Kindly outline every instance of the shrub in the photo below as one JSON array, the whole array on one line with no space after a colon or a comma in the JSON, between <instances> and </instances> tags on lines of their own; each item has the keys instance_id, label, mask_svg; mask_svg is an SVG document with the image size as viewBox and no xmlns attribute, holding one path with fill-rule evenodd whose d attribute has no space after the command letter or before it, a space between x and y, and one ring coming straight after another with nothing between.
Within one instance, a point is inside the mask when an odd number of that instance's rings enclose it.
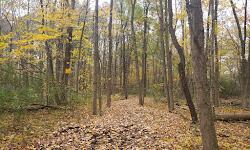
<instances>
[{"instance_id":1,"label":"shrub","mask_svg":"<svg viewBox=\"0 0 250 150\"><path fill-rule=\"evenodd\" d=\"M240 86L238 80L227 75L228 76L222 76L219 81L220 83L220 97L223 98L227 99L231 97L239 96L240 92Z\"/></svg>"}]
</instances>

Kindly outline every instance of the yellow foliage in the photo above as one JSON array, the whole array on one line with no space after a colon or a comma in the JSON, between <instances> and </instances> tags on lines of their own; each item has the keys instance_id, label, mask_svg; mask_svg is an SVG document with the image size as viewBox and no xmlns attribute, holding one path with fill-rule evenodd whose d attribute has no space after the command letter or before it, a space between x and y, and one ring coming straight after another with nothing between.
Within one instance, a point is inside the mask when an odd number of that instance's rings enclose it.
<instances>
[{"instance_id":1,"label":"yellow foliage","mask_svg":"<svg viewBox=\"0 0 250 150\"><path fill-rule=\"evenodd\" d=\"M21 46L20 49L26 49L27 50L31 49L35 49L34 45L24 45L26 46Z\"/></svg>"},{"instance_id":2,"label":"yellow foliage","mask_svg":"<svg viewBox=\"0 0 250 150\"><path fill-rule=\"evenodd\" d=\"M71 69L69 68L67 69L65 69L65 73L67 74L71 73Z\"/></svg>"}]
</instances>

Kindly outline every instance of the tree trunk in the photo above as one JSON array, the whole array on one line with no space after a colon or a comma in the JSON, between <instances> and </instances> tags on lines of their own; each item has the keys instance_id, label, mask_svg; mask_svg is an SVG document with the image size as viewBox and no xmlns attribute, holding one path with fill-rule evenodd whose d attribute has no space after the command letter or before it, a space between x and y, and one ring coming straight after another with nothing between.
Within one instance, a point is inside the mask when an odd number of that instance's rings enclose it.
<instances>
[{"instance_id":1,"label":"tree trunk","mask_svg":"<svg viewBox=\"0 0 250 150\"><path fill-rule=\"evenodd\" d=\"M131 18L131 23L132 37L133 43L132 41L133 47L133 48L135 54L136 68L136 74L137 86L137 90L139 97L139 104L142 105L142 101L141 88L139 74L139 67L138 56L137 51L136 40L134 26L134 15L136 0L131 0L132 9Z\"/></svg>"},{"instance_id":2,"label":"tree trunk","mask_svg":"<svg viewBox=\"0 0 250 150\"><path fill-rule=\"evenodd\" d=\"M111 0L110 3L110 14L109 23L108 30L109 46L109 53L108 60L109 58L108 63L108 70L107 74L108 72L107 79L108 77L107 88L107 107L111 107L111 96L112 92L111 88L112 74L111 76L112 70L112 18L113 4L113 0Z\"/></svg>"},{"instance_id":3,"label":"tree trunk","mask_svg":"<svg viewBox=\"0 0 250 150\"><path fill-rule=\"evenodd\" d=\"M147 45L147 36L146 38L147 31L147 27L148 29L147 25L148 9L149 5L147 1L145 1L144 4L144 16L145 14L144 21L144 26L143 41L143 47L142 62L142 82L141 80L142 88L142 105L144 105L144 98L146 95L146 61Z\"/></svg>"},{"instance_id":4,"label":"tree trunk","mask_svg":"<svg viewBox=\"0 0 250 150\"><path fill-rule=\"evenodd\" d=\"M186 0L186 5L188 17L190 31L191 41L190 40L191 46L192 58L195 78L197 91L198 103L200 122L200 126L202 139L203 147L204 150L219 150L214 123L213 119L214 120L211 103L209 97L209 91L208 87L209 85L207 77L206 69L206 56L204 52L204 37L203 18L201 4L201 0L191 0L189 5L189 0ZM194 7L191 6L196 6Z\"/></svg>"},{"instance_id":5,"label":"tree trunk","mask_svg":"<svg viewBox=\"0 0 250 150\"><path fill-rule=\"evenodd\" d=\"M209 3L209 7L207 20L206 31L206 47L205 51L206 57L206 61L208 58L208 54L210 54L210 45L209 40L210 42L209 37L210 24L209 20L210 20L211 4L213 0L210 0Z\"/></svg>"},{"instance_id":6,"label":"tree trunk","mask_svg":"<svg viewBox=\"0 0 250 150\"><path fill-rule=\"evenodd\" d=\"M169 1L165 0L165 31L166 43L167 59L168 76L168 86L169 96L168 105L169 111L173 111L174 109L174 105L173 88L173 79L172 62L172 52L169 48L169 29L168 16L167 18L168 14L168 2Z\"/></svg>"},{"instance_id":7,"label":"tree trunk","mask_svg":"<svg viewBox=\"0 0 250 150\"><path fill-rule=\"evenodd\" d=\"M231 113L229 114L216 114L216 120L223 121L235 121L246 120L250 120L250 114L239 114Z\"/></svg>"},{"instance_id":8,"label":"tree trunk","mask_svg":"<svg viewBox=\"0 0 250 150\"><path fill-rule=\"evenodd\" d=\"M126 49L125 45L126 47L125 38L125 30L126 26L122 26L124 27L122 33L123 31L122 36L123 41L122 43L123 47L122 45L122 62L123 78L123 93L126 100L128 98L127 87L127 76L126 61Z\"/></svg>"},{"instance_id":9,"label":"tree trunk","mask_svg":"<svg viewBox=\"0 0 250 150\"><path fill-rule=\"evenodd\" d=\"M97 70L98 78L97 82L98 80L97 85L98 94L99 104L99 115L102 116L102 94L101 96L102 92L101 77L102 77L101 74L101 67L100 66L101 62L99 54L99 51L98 53L98 57Z\"/></svg>"},{"instance_id":10,"label":"tree trunk","mask_svg":"<svg viewBox=\"0 0 250 150\"><path fill-rule=\"evenodd\" d=\"M160 2L160 13L159 17L160 23L160 38L161 48L162 66L164 87L164 91L168 101L169 101L169 94L167 82L166 67L165 55L164 40L163 34L164 32L163 17L164 17L163 12L162 0L158 1Z\"/></svg>"},{"instance_id":11,"label":"tree trunk","mask_svg":"<svg viewBox=\"0 0 250 150\"><path fill-rule=\"evenodd\" d=\"M93 57L94 63L94 72L93 77L94 75L93 82L93 115L97 115L97 101L98 91L99 93L98 89L99 75L101 74L98 74L99 68L98 70L99 64L99 60L98 43L98 0L95 0L95 17L94 34L94 57L93 55L94 59Z\"/></svg>"},{"instance_id":12,"label":"tree trunk","mask_svg":"<svg viewBox=\"0 0 250 150\"><path fill-rule=\"evenodd\" d=\"M67 103L67 90L69 77L70 71L71 73L70 66L71 56L71 52L73 48L72 41L72 37L73 27L68 27L67 31L68 37L68 41L66 43L66 47L65 51L64 62L62 76L61 93L61 103L64 105L68 104ZM72 0L71 3L71 9L74 10L75 0ZM67 5L69 9L70 7L70 5L68 1L67 0ZM72 16L71 15L69 12L68 17Z\"/></svg>"},{"instance_id":13,"label":"tree trunk","mask_svg":"<svg viewBox=\"0 0 250 150\"><path fill-rule=\"evenodd\" d=\"M240 73L241 81L240 79L241 87L241 94L242 106L243 108L247 108L248 107L247 94L245 89L247 88L247 61L245 57L245 50L246 32L246 20L247 10L245 6L245 12L244 29L244 38L242 35L241 29L237 14L236 13L235 6L233 2L233 0L230 0L231 5L234 17L237 25L238 31L238 35L240 40L241 46L241 60ZM246 0L245 5L246 7L247 5L247 0Z\"/></svg>"},{"instance_id":14,"label":"tree trunk","mask_svg":"<svg viewBox=\"0 0 250 150\"><path fill-rule=\"evenodd\" d=\"M58 39L57 53L56 62L56 79L58 83L60 83L62 70L61 65L62 67L62 55L64 46L63 45L63 40L64 36L62 34ZM63 31L63 29L60 30Z\"/></svg>"},{"instance_id":15,"label":"tree trunk","mask_svg":"<svg viewBox=\"0 0 250 150\"><path fill-rule=\"evenodd\" d=\"M215 93L214 102L215 106L219 106L220 103L219 98L219 86L220 88L219 79L219 60L218 45L217 32L214 33L215 51L215 72L214 79ZM218 0L215 0L215 30L217 30L218 14Z\"/></svg>"},{"instance_id":16,"label":"tree trunk","mask_svg":"<svg viewBox=\"0 0 250 150\"><path fill-rule=\"evenodd\" d=\"M210 48L210 54L211 58L210 63L210 100L213 106L215 103L214 99L215 97L215 79L214 74L215 76L214 67L214 46L215 30L215 19L214 4L214 0L211 0L211 7L212 23L212 29L211 34L210 45L211 43Z\"/></svg>"},{"instance_id":17,"label":"tree trunk","mask_svg":"<svg viewBox=\"0 0 250 150\"><path fill-rule=\"evenodd\" d=\"M178 70L181 81L182 89L186 99L190 112L190 113L192 117L192 122L195 123L198 121L197 115L192 99L189 89L185 74L185 58L184 54L183 47L181 47L176 38L174 28L173 30L172 20L173 16L172 7L172 0L169 0L168 4L169 8L169 29L171 36L172 41L174 45L178 52L180 59L180 63L178 65Z\"/></svg>"},{"instance_id":18,"label":"tree trunk","mask_svg":"<svg viewBox=\"0 0 250 150\"><path fill-rule=\"evenodd\" d=\"M250 102L250 37L247 39L249 39L248 48L249 46L248 58L248 62L247 75L248 75L247 82L247 90L246 88L248 95L247 94L248 98L248 105Z\"/></svg>"},{"instance_id":19,"label":"tree trunk","mask_svg":"<svg viewBox=\"0 0 250 150\"><path fill-rule=\"evenodd\" d=\"M106 86L106 78L107 80L106 76L107 78L106 71L107 71L106 66L107 66L106 55L107 51L106 53L106 38L104 35L103 44L103 50L102 59L102 63L100 59L100 65L101 63L100 67L102 76L104 79L103 87L105 90Z\"/></svg>"},{"instance_id":20,"label":"tree trunk","mask_svg":"<svg viewBox=\"0 0 250 150\"><path fill-rule=\"evenodd\" d=\"M115 93L116 93L117 79L117 58L118 48L119 42L118 31L116 34L116 40L115 49L114 60L114 64L113 71L114 69L113 73L114 71L113 76L113 81L112 86L113 84L112 92Z\"/></svg>"}]
</instances>

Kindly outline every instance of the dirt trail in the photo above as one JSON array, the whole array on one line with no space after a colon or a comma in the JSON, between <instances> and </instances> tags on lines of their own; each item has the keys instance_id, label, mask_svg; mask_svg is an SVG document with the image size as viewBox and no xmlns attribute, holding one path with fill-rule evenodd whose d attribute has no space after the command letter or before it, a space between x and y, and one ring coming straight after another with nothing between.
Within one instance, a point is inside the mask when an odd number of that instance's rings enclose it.
<instances>
[{"instance_id":1,"label":"dirt trail","mask_svg":"<svg viewBox=\"0 0 250 150\"><path fill-rule=\"evenodd\" d=\"M190 127L190 123L185 121L178 115L170 113L166 110L161 110L146 106L138 106L138 99L134 96L133 96L126 100L114 101L111 108L107 109L103 115L104 116L89 120L88 124L73 124L51 134L50 138L44 141L38 141L36 148L57 148L76 149L80 148L87 149L163 149L161 148L169 149L178 148L183 141L186 132L191 132L188 130ZM146 103L150 101L146 99Z\"/></svg>"}]
</instances>

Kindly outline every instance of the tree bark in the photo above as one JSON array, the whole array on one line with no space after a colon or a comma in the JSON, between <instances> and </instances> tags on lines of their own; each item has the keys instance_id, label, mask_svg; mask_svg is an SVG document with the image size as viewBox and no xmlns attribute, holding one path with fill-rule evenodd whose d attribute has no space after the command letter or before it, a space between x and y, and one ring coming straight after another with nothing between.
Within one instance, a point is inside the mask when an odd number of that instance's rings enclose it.
<instances>
[{"instance_id":1,"label":"tree bark","mask_svg":"<svg viewBox=\"0 0 250 150\"><path fill-rule=\"evenodd\" d=\"M99 115L102 116L102 92L101 77L102 79L101 72L101 67L100 66L101 62L99 54L99 53L98 51L98 56L97 71L98 78L97 83L98 96L99 104Z\"/></svg>"},{"instance_id":2,"label":"tree bark","mask_svg":"<svg viewBox=\"0 0 250 150\"><path fill-rule=\"evenodd\" d=\"M113 76L113 83L112 84L113 86L112 90L113 88L112 92L115 93L116 93L117 79L117 58L118 48L119 42L118 31L116 34L116 40L115 49L114 60L114 64L113 71L114 69L113 73L114 71Z\"/></svg>"},{"instance_id":3,"label":"tree bark","mask_svg":"<svg viewBox=\"0 0 250 150\"><path fill-rule=\"evenodd\" d=\"M144 20L144 24L143 41L143 46L142 63L142 79L141 83L142 87L142 105L144 105L144 98L146 95L146 72L147 68L146 70L147 64L146 66L147 62L146 60L147 58L147 37L146 37L148 25L147 26L148 11L149 3L150 2L146 1L144 3L144 16L145 14Z\"/></svg>"},{"instance_id":4,"label":"tree bark","mask_svg":"<svg viewBox=\"0 0 250 150\"><path fill-rule=\"evenodd\" d=\"M98 40L98 0L95 0L95 17L94 34L94 72L93 77L94 75L93 82L93 86L94 90L93 97L93 115L97 115L97 97L99 96L99 92L100 92L98 87L99 83L100 69L99 59L98 42L99 38Z\"/></svg>"},{"instance_id":5,"label":"tree bark","mask_svg":"<svg viewBox=\"0 0 250 150\"><path fill-rule=\"evenodd\" d=\"M228 114L216 114L216 120L223 121L235 121L246 120L250 120L250 114L238 114L230 113Z\"/></svg>"},{"instance_id":6,"label":"tree bark","mask_svg":"<svg viewBox=\"0 0 250 150\"><path fill-rule=\"evenodd\" d=\"M123 47L122 45L122 62L123 78L123 93L126 100L128 98L127 87L127 74L126 59L126 50L125 35L125 30L126 26L127 25L123 26L122 37L123 41L122 39L123 42L122 43Z\"/></svg>"},{"instance_id":7,"label":"tree bark","mask_svg":"<svg viewBox=\"0 0 250 150\"><path fill-rule=\"evenodd\" d=\"M213 0L210 0L209 2L209 6L208 15L206 29L206 47L205 51L206 57L206 61L208 58L209 53L210 55L210 42L209 44L210 39L209 41L210 35L209 33L210 29L210 22L209 24L211 9L211 4Z\"/></svg>"},{"instance_id":8,"label":"tree bark","mask_svg":"<svg viewBox=\"0 0 250 150\"><path fill-rule=\"evenodd\" d=\"M112 74L111 75L112 71L112 18L113 4L113 0L111 0L110 3L110 14L109 23L108 30L109 46L109 52L108 69L107 76L108 80L107 85L107 107L111 107L111 96L112 92L111 88Z\"/></svg>"},{"instance_id":9,"label":"tree bark","mask_svg":"<svg viewBox=\"0 0 250 150\"><path fill-rule=\"evenodd\" d=\"M191 46L192 58L195 78L197 91L197 96L199 100L198 103L200 122L200 126L202 139L203 147L204 150L217 150L219 149L214 125L214 117L213 115L211 103L209 97L208 81L207 76L206 69L206 56L204 52L204 37L203 18L201 4L201 0L190 0L189 4L189 0L186 0L186 5L188 17L190 31L191 41L190 40Z\"/></svg>"},{"instance_id":10,"label":"tree bark","mask_svg":"<svg viewBox=\"0 0 250 150\"><path fill-rule=\"evenodd\" d=\"M214 0L211 0L211 7L212 23L212 29L211 34L210 45L211 43L210 48L210 54L211 58L210 63L210 100L213 105L215 104L215 79L214 74L215 76L214 67L214 48L215 50L214 46L215 30L215 19L214 4Z\"/></svg>"},{"instance_id":11,"label":"tree bark","mask_svg":"<svg viewBox=\"0 0 250 150\"><path fill-rule=\"evenodd\" d=\"M249 41L248 46L249 47L248 58L248 62L247 75L248 75L247 82L247 90L246 88L248 95L247 94L248 98L248 103L250 103L249 98L250 100L250 36L248 37Z\"/></svg>"},{"instance_id":12,"label":"tree bark","mask_svg":"<svg viewBox=\"0 0 250 150\"><path fill-rule=\"evenodd\" d=\"M167 60L168 76L168 86L169 96L168 105L169 111L173 111L174 109L174 105L173 88L173 79L172 62L172 52L169 48L169 30L168 13L168 2L169 1L165 0L165 32L166 44Z\"/></svg>"},{"instance_id":13,"label":"tree bark","mask_svg":"<svg viewBox=\"0 0 250 150\"><path fill-rule=\"evenodd\" d=\"M98 72L100 68L98 68L99 66L99 60L98 43L98 0L95 0L95 16L94 33L94 57L93 55L94 59L93 57L94 63L93 84L93 90L94 88L93 95L93 115L97 115L97 97L99 92L98 89L99 76Z\"/></svg>"},{"instance_id":14,"label":"tree bark","mask_svg":"<svg viewBox=\"0 0 250 150\"><path fill-rule=\"evenodd\" d=\"M169 94L167 82L166 66L165 54L164 41L163 32L164 34L163 16L164 18L163 11L162 0L158 1L160 2L160 12L159 16L160 24L160 37L161 49L162 65L163 78L164 82L163 80L164 84L164 91L168 101L169 101Z\"/></svg>"},{"instance_id":15,"label":"tree bark","mask_svg":"<svg viewBox=\"0 0 250 150\"><path fill-rule=\"evenodd\" d=\"M217 32L214 33L215 51L215 72L214 79L215 93L214 102L215 106L219 106L220 102L219 97L219 86L220 88L219 79L219 60L218 45ZM215 0L215 30L217 31L218 14L218 0Z\"/></svg>"}]
</instances>

